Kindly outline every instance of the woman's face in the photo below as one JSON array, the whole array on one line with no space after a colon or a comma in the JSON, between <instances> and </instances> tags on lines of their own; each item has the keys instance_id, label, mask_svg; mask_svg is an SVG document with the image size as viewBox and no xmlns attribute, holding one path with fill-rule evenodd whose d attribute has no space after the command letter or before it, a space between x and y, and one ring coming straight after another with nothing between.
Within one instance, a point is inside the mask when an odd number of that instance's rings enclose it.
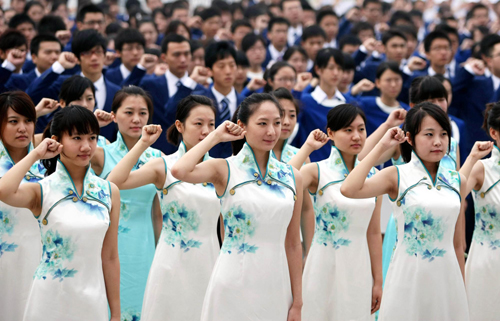
<instances>
[{"instance_id":1,"label":"woman's face","mask_svg":"<svg viewBox=\"0 0 500 321\"><path fill-rule=\"evenodd\" d=\"M77 100L71 101L69 105L76 105L84 107L89 110L89 111L94 112L95 104L95 97L91 89L92 88L87 88L81 97ZM67 104L63 101L60 102L64 108Z\"/></svg>"},{"instance_id":2,"label":"woman's face","mask_svg":"<svg viewBox=\"0 0 500 321\"><path fill-rule=\"evenodd\" d=\"M97 134L84 134L82 135L75 132L71 134L65 133L64 132L60 138L53 136L51 137L63 145L62 151L60 155L62 162L66 164L69 162L76 166L81 167L85 167L89 166L90 161L94 154L97 146Z\"/></svg>"},{"instance_id":3,"label":"woman's face","mask_svg":"<svg viewBox=\"0 0 500 321\"><path fill-rule=\"evenodd\" d=\"M29 145L33 138L34 130L35 125L33 120L15 112L12 108L8 108L6 118L3 122L4 122L1 137L3 143L7 149L16 148L25 148Z\"/></svg>"},{"instance_id":4,"label":"woman's face","mask_svg":"<svg viewBox=\"0 0 500 321\"><path fill-rule=\"evenodd\" d=\"M142 127L148 123L149 117L149 113L145 99L141 96L135 95L131 95L124 99L122 103L115 113L111 112L114 116L114 120L117 124L121 134L132 138L139 138L142 133Z\"/></svg>"},{"instance_id":5,"label":"woman's face","mask_svg":"<svg viewBox=\"0 0 500 321\"><path fill-rule=\"evenodd\" d=\"M193 52L188 68L188 73L191 74L196 66L206 67L205 66L205 62L204 58L205 56L205 52L204 48L201 47L199 48Z\"/></svg>"},{"instance_id":6,"label":"woman's face","mask_svg":"<svg viewBox=\"0 0 500 321\"><path fill-rule=\"evenodd\" d=\"M186 120L182 123L177 120L175 125L178 131L182 134L182 138L188 150L196 145L200 142L213 131L215 130L215 114L212 108L208 106L200 105L191 110Z\"/></svg>"},{"instance_id":7,"label":"woman's face","mask_svg":"<svg viewBox=\"0 0 500 321\"><path fill-rule=\"evenodd\" d=\"M158 32L164 34L168 26L168 22L164 15L158 12L155 16L154 19L154 21L157 27Z\"/></svg>"},{"instance_id":8,"label":"woman's face","mask_svg":"<svg viewBox=\"0 0 500 321\"><path fill-rule=\"evenodd\" d=\"M266 152L272 150L280 137L281 133L281 124L282 118L278 108L272 101L264 101L253 113L249 118L247 124L243 124L240 120L238 123L247 132L245 137L248 144L255 150Z\"/></svg>"},{"instance_id":9,"label":"woman's face","mask_svg":"<svg viewBox=\"0 0 500 321\"><path fill-rule=\"evenodd\" d=\"M297 113L295 105L293 102L287 99L280 99L279 101L281 106L284 110L284 116L282 122L280 140L285 140L289 138L294 130L297 123Z\"/></svg>"},{"instance_id":10,"label":"woman's face","mask_svg":"<svg viewBox=\"0 0 500 321\"><path fill-rule=\"evenodd\" d=\"M446 113L447 113L448 104L447 99L447 97L439 97L441 98L437 98L427 99L426 101L434 104L438 106Z\"/></svg>"},{"instance_id":11,"label":"woman's face","mask_svg":"<svg viewBox=\"0 0 500 321\"><path fill-rule=\"evenodd\" d=\"M271 87L275 90L279 88L283 87L287 89L291 92L296 82L296 75L294 70L290 67L284 67L280 69L279 69L277 73L275 74L273 79L269 79Z\"/></svg>"},{"instance_id":12,"label":"woman's face","mask_svg":"<svg viewBox=\"0 0 500 321\"><path fill-rule=\"evenodd\" d=\"M322 83L330 87L335 88L337 87L343 73L342 68L337 64L336 63L333 57L332 57L325 68L320 68L316 67L316 72L318 75L320 79L321 83Z\"/></svg>"},{"instance_id":13,"label":"woman's face","mask_svg":"<svg viewBox=\"0 0 500 321\"><path fill-rule=\"evenodd\" d=\"M191 39L191 36L189 32L183 25L179 25L176 31L176 34L180 35L189 40Z\"/></svg>"},{"instance_id":14,"label":"woman's face","mask_svg":"<svg viewBox=\"0 0 500 321\"><path fill-rule=\"evenodd\" d=\"M360 153L365 143L367 135L365 127L365 123L362 117L359 114L350 125L346 127L336 131L331 131L328 127L328 134L331 139L334 143L337 148L342 152L351 155L356 155Z\"/></svg>"},{"instance_id":15,"label":"woman's face","mask_svg":"<svg viewBox=\"0 0 500 321\"><path fill-rule=\"evenodd\" d=\"M145 39L146 45L146 47L150 47L150 46L155 44L157 40L158 36L158 33L153 23L143 23L139 28L139 30L143 35Z\"/></svg>"},{"instance_id":16,"label":"woman's face","mask_svg":"<svg viewBox=\"0 0 500 321\"><path fill-rule=\"evenodd\" d=\"M387 69L381 76L380 78L376 80L376 87L380 89L381 94L393 99L396 99L399 95L401 91L403 82L401 75L389 69Z\"/></svg>"},{"instance_id":17,"label":"woman's face","mask_svg":"<svg viewBox=\"0 0 500 321\"><path fill-rule=\"evenodd\" d=\"M416 134L414 140L409 137L409 133L407 134L409 142L412 146L418 156L424 161L431 163L439 162L444 156L448 150L449 138L448 134L434 118L430 116L425 116L420 125L420 132Z\"/></svg>"},{"instance_id":18,"label":"woman's face","mask_svg":"<svg viewBox=\"0 0 500 321\"><path fill-rule=\"evenodd\" d=\"M291 56L288 61L288 63L294 67L298 74L299 73L306 72L307 70L307 59L301 54L298 52L294 52Z\"/></svg>"},{"instance_id":19,"label":"woman's face","mask_svg":"<svg viewBox=\"0 0 500 321\"><path fill-rule=\"evenodd\" d=\"M261 41L257 41L254 45L247 50L246 55L251 66L252 65L260 65L264 62L266 55L266 50L264 45Z\"/></svg>"}]
</instances>

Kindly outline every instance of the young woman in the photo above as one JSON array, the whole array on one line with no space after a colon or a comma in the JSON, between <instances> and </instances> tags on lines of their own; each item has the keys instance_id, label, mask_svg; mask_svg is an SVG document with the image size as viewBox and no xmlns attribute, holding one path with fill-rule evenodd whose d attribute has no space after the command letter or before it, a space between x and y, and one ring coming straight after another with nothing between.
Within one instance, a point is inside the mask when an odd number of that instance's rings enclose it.
<instances>
[{"instance_id":1,"label":"young woman","mask_svg":"<svg viewBox=\"0 0 500 321\"><path fill-rule=\"evenodd\" d=\"M300 320L302 302L301 273L300 211L302 203L302 192L301 178L298 171L274 158L271 151L279 138L283 112L277 100L271 94L255 94L243 100L238 113L238 125L227 121L222 124L175 163L171 170L172 175L178 179L190 183L212 182L221 201L221 212L224 218L225 234L224 241L208 287L202 311L202 321L265 320ZM241 140L245 137L246 141L240 150L242 140L233 145L235 156L225 159L213 159L198 163L212 147L220 142Z\"/></svg>"},{"instance_id":2,"label":"young woman","mask_svg":"<svg viewBox=\"0 0 500 321\"><path fill-rule=\"evenodd\" d=\"M47 316L57 321L80 319L104 321L109 320L108 304L112 321L120 321L119 273L120 267L118 256L117 238L120 200L120 194L117 187L94 175L90 169L90 160L96 149L99 126L93 114L83 107L71 106L63 109L54 116L50 130L51 139L46 139L13 167L0 180L0 200L12 206L29 209L38 220L43 248L41 260L35 273L23 320L28 321L46 320ZM42 158L49 176L37 183L20 184L32 166Z\"/></svg>"},{"instance_id":3,"label":"young woman","mask_svg":"<svg viewBox=\"0 0 500 321\"><path fill-rule=\"evenodd\" d=\"M247 77L251 79L255 78L259 79L263 79L264 73L265 68L261 67L266 57L266 47L267 45L265 40L262 36L252 33L248 33L242 40L242 49L245 53L248 59L250 66L247 72Z\"/></svg>"},{"instance_id":4,"label":"young woman","mask_svg":"<svg viewBox=\"0 0 500 321\"><path fill-rule=\"evenodd\" d=\"M161 218L161 212L159 206L153 209L153 202L156 196L156 189L152 183L144 186L124 191L121 194L120 221L118 238L121 267L121 301L122 315L128 320L139 319L148 275L153 260L155 248L155 232L159 231L154 229L152 216ZM95 155L92 159L92 167L97 175L103 178L107 178L110 172L139 141L142 133L142 129L148 122L152 114L153 105L151 100L144 90L135 86L129 86L118 91L114 98L112 106L112 113L114 121L118 126L118 132L116 141L101 148L97 148ZM148 162L161 157L161 152L152 148L147 148L140 156L138 161L134 165L132 170L136 170Z\"/></svg>"},{"instance_id":5,"label":"young woman","mask_svg":"<svg viewBox=\"0 0 500 321\"><path fill-rule=\"evenodd\" d=\"M283 57L283 60L287 62L292 66L294 67L297 73L302 73L307 72L307 65L308 57L306 52L302 47L296 46L292 46L287 49Z\"/></svg>"},{"instance_id":6,"label":"young woman","mask_svg":"<svg viewBox=\"0 0 500 321\"><path fill-rule=\"evenodd\" d=\"M155 125L145 126L140 140L116 166L108 176L108 180L115 182L120 189L129 189L151 184L156 186L163 216L162 223L163 227L149 275L144 298L141 321L166 319L171 320L199 321L204 297L213 268L220 248L217 237L217 221L220 211L220 202L216 195L212 184L204 183L195 185L177 180L171 175L171 168L183 155L215 129L215 107L210 99L204 96L192 95L182 100L177 107L176 121L167 132L167 138L172 144L179 145L178 151L171 155L152 160L136 171L130 172L140 156L160 135L161 129ZM202 160L210 159L207 153ZM173 291L173 289L182 289L182 291Z\"/></svg>"},{"instance_id":7,"label":"young woman","mask_svg":"<svg viewBox=\"0 0 500 321\"><path fill-rule=\"evenodd\" d=\"M445 168L441 162L449 147L451 134L451 127L446 113L440 107L428 102L415 105L407 114L404 126L405 133L399 128L391 128L375 147L353 170L346 179L340 189L344 196L352 198L368 198L387 193L393 203L393 213L397 228L397 242L387 276L379 318L384 321L401 320L469 320L463 273L464 269L463 232L462 226L464 219L461 208L467 180L455 170ZM402 143L401 148L403 158L407 164L388 167L367 179L365 179L384 151Z\"/></svg>"},{"instance_id":8,"label":"young woman","mask_svg":"<svg viewBox=\"0 0 500 321\"><path fill-rule=\"evenodd\" d=\"M403 82L402 72L401 71L398 64L394 62L383 62L378 66L376 74L375 86L380 90L380 96L378 97L369 96L361 97L357 99L367 118L366 128L368 136L369 135L374 132L388 117L392 110L400 108L407 110L409 110L409 106L397 100L402 88Z\"/></svg>"},{"instance_id":9,"label":"young woman","mask_svg":"<svg viewBox=\"0 0 500 321\"><path fill-rule=\"evenodd\" d=\"M167 35L171 33L178 34L189 40L191 39L190 33L190 29L186 26L186 24L178 20L174 20L169 23L167 29L166 27L165 35Z\"/></svg>"},{"instance_id":10,"label":"young woman","mask_svg":"<svg viewBox=\"0 0 500 321\"><path fill-rule=\"evenodd\" d=\"M472 191L475 211L475 228L465 270L465 276L470 315L470 320L495 320L500 313L498 301L500 280L496 274L500 265L500 259L496 251L500 244L500 233L496 230L500 224L498 215L500 204L500 195L497 184L499 180L500 149L498 148L500 140L500 102L488 104L485 114L484 128L495 142L476 142L469 156L460 171L461 174L467 177L467 186L466 195ZM491 152L491 158L480 160Z\"/></svg>"},{"instance_id":11,"label":"young woman","mask_svg":"<svg viewBox=\"0 0 500 321\"><path fill-rule=\"evenodd\" d=\"M146 42L146 48L153 48L160 49L160 45L157 45L158 36L158 32L155 23L150 19L143 18L139 24L138 29L144 37Z\"/></svg>"},{"instance_id":12,"label":"young woman","mask_svg":"<svg viewBox=\"0 0 500 321\"><path fill-rule=\"evenodd\" d=\"M382 198L373 197L361 200L356 200L345 197L339 192L343 182L358 163L357 155L362 149L366 139L365 116L361 108L345 103L329 111L327 129L329 139L319 139L313 131L299 153L292 160L290 164L299 168L308 154L324 145L330 139L333 143L330 156L322 161L305 165L301 169L303 180L303 188L308 190L315 198L314 214L302 213L310 218L305 229L315 229L313 242L305 245L308 252L304 273L304 298L303 321L360 320L371 320L371 315L379 309L382 296L382 244L380 228L380 214ZM366 176L370 177L376 172L373 167Z\"/></svg>"},{"instance_id":13,"label":"young woman","mask_svg":"<svg viewBox=\"0 0 500 321\"><path fill-rule=\"evenodd\" d=\"M40 233L38 225L33 218L33 214L27 209L14 207L0 201L0 270L2 271L0 279L0 308L4 319L9 320L22 320L34 273L40 261L42 248L40 241ZM23 159L33 148L32 141L35 127L36 115L35 106L27 94L19 91L0 94L0 161L0 180L12 167ZM36 182L44 178L45 169L41 163L37 161L24 173L21 183Z\"/></svg>"},{"instance_id":14,"label":"young woman","mask_svg":"<svg viewBox=\"0 0 500 321\"><path fill-rule=\"evenodd\" d=\"M297 116L299 113L299 107L297 102L287 88L279 88L272 93L278 100L284 112L284 116L282 120L281 133L277 142L273 149L273 153L277 159L285 163L289 162L299 149L288 144L288 140L292 134L293 134L297 124Z\"/></svg>"}]
</instances>

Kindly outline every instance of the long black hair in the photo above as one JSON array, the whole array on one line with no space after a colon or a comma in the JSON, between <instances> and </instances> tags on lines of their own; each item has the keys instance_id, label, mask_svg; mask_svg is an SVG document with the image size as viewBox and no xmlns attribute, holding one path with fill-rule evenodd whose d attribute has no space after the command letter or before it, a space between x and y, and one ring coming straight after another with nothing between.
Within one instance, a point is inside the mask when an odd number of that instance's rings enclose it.
<instances>
[{"instance_id":1,"label":"long black hair","mask_svg":"<svg viewBox=\"0 0 500 321\"><path fill-rule=\"evenodd\" d=\"M92 82L88 78L77 75L73 75L62 83L59 95L59 100L64 100L67 107L70 103L76 100L79 100L86 90L90 88L95 99L95 88Z\"/></svg>"}]
</instances>

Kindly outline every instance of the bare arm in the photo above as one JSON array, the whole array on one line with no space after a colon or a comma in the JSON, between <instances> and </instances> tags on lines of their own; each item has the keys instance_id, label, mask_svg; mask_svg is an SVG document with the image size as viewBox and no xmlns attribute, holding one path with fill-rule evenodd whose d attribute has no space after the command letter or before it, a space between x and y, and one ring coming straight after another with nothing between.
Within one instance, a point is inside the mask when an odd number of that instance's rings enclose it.
<instances>
[{"instance_id":1,"label":"bare arm","mask_svg":"<svg viewBox=\"0 0 500 321\"><path fill-rule=\"evenodd\" d=\"M309 195L309 191L316 192L318 187L318 168L316 163L310 163L303 166L301 170L303 191L304 190L302 211L301 224L302 233L303 237L305 256L307 256L311 245L314 234L315 228L315 216L313 204Z\"/></svg>"},{"instance_id":2,"label":"bare arm","mask_svg":"<svg viewBox=\"0 0 500 321\"><path fill-rule=\"evenodd\" d=\"M299 171L293 168L295 176L296 190L297 199L295 202L292 218L288 227L285 242L285 247L288 263L292 290L293 302L288 315L288 321L300 321L301 311L303 302L302 301L302 245L300 239L300 221L303 197L302 188L302 179Z\"/></svg>"},{"instance_id":3,"label":"bare arm","mask_svg":"<svg viewBox=\"0 0 500 321\"><path fill-rule=\"evenodd\" d=\"M121 316L120 307L120 265L118 253L118 243L117 239L118 235L118 228L120 209L120 193L118 188L111 182L112 198L112 207L110 213L110 224L104 239L101 257L102 257L102 266L106 289L106 292L111 314L111 320L119 321Z\"/></svg>"},{"instance_id":4,"label":"bare arm","mask_svg":"<svg viewBox=\"0 0 500 321\"><path fill-rule=\"evenodd\" d=\"M103 170L105 159L104 153L104 149L101 147L97 147L94 155L91 160L91 166L94 171L96 175L101 175L101 174Z\"/></svg>"},{"instance_id":5,"label":"bare arm","mask_svg":"<svg viewBox=\"0 0 500 321\"><path fill-rule=\"evenodd\" d=\"M372 300L371 313L374 313L379 310L381 302L382 294L383 275L382 270L382 240L380 226L380 217L382 202L382 196L379 196L368 227L367 234L367 238L370 256L372 274L373 278Z\"/></svg>"},{"instance_id":6,"label":"bare arm","mask_svg":"<svg viewBox=\"0 0 500 321\"><path fill-rule=\"evenodd\" d=\"M469 155L460 170L460 174L467 178L467 184L466 188L463 192L464 198L474 189L478 190L483 184L484 176L484 167L482 163L478 161L490 153L493 148L493 142L476 142L473 147Z\"/></svg>"},{"instance_id":7,"label":"bare arm","mask_svg":"<svg viewBox=\"0 0 500 321\"><path fill-rule=\"evenodd\" d=\"M163 215L161 211L161 207L158 196L156 195L153 201L152 214L151 212L152 217L152 221L155 238L155 245L157 245L160 237L163 225Z\"/></svg>"},{"instance_id":8,"label":"bare arm","mask_svg":"<svg viewBox=\"0 0 500 321\"><path fill-rule=\"evenodd\" d=\"M320 130L316 129L310 133L306 141L299 150L288 163L295 168L300 169L305 162L309 161L309 155L316 150L322 147L330 140L328 136Z\"/></svg>"},{"instance_id":9,"label":"bare arm","mask_svg":"<svg viewBox=\"0 0 500 321\"><path fill-rule=\"evenodd\" d=\"M454 246L457 258L463 278L465 277L465 259L463 246L465 235L465 221L464 212L462 209L463 206L465 206L465 191L467 187L467 180L464 176L460 174L461 178L461 185L460 189L461 193L461 207L459 215L457 221L455 229L454 238Z\"/></svg>"}]
</instances>

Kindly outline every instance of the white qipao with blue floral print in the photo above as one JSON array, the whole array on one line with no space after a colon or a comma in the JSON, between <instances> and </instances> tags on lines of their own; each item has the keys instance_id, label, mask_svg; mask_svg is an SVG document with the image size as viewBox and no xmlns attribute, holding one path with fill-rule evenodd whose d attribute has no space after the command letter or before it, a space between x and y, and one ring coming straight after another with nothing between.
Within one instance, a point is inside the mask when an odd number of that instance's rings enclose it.
<instances>
[{"instance_id":1,"label":"white qipao with blue floral print","mask_svg":"<svg viewBox=\"0 0 500 321\"><path fill-rule=\"evenodd\" d=\"M314 203L316 227L313 239L306 263L303 276L303 303L302 317L304 321L334 321L355 320L360 321L371 320L371 308L372 276L369 249L367 239L367 231L376 203L376 198L364 199L352 199L344 197L340 192L340 187L349 173L340 152L336 147L332 147L330 157L317 163L318 171L318 186ZM368 177L372 176L376 170L372 169Z\"/></svg>"},{"instance_id":2,"label":"white qipao with blue floral print","mask_svg":"<svg viewBox=\"0 0 500 321\"><path fill-rule=\"evenodd\" d=\"M41 247L39 227L30 210L21 208L12 207L0 201L0 320L22 320L26 303L33 279L33 275L40 261L41 253ZM36 182L44 178L45 169L38 160L26 174L20 184ZM15 165L3 143L0 140L0 179ZM31 143L27 151L33 150Z\"/></svg>"},{"instance_id":3,"label":"white qipao with blue floral print","mask_svg":"<svg viewBox=\"0 0 500 321\"><path fill-rule=\"evenodd\" d=\"M484 168L484 181L482 187L477 191L473 191L475 210L475 227L471 246L466 266L466 283L471 321L494 321L499 319L500 313L500 199L500 150L495 145L490 158L482 161Z\"/></svg>"},{"instance_id":4,"label":"white qipao with blue floral print","mask_svg":"<svg viewBox=\"0 0 500 321\"><path fill-rule=\"evenodd\" d=\"M393 203L393 211L397 232L397 239L393 257L387 275L379 318L380 321L452 320L456 321L469 320L469 315L464 283L454 247L454 235L461 204L460 191L460 177L458 171L446 168L441 162L434 181L417 155L413 153L411 161L407 164L396 166L398 173L398 194Z\"/></svg>"},{"instance_id":5,"label":"white qipao with blue floral print","mask_svg":"<svg viewBox=\"0 0 500 321\"><path fill-rule=\"evenodd\" d=\"M104 239L110 223L109 213L111 209L111 191L109 182L95 176L89 168L84 179L82 192L80 195L62 162L58 162L56 172L39 182L42 193L42 211L38 218L43 248L41 261L35 273L33 283L26 307L24 321L67 321L88 320L103 321L108 320L108 306L102 266L101 256Z\"/></svg>"},{"instance_id":6,"label":"white qipao with blue floral print","mask_svg":"<svg viewBox=\"0 0 500 321\"><path fill-rule=\"evenodd\" d=\"M155 243L152 219L152 207L154 198L156 194L156 188L152 183L138 188L120 191L121 205L118 238L118 246L120 261L120 287L121 321L140 321L142 303L148 275L153 260L155 249ZM106 178L114 167L118 164L129 151L123 140L122 134L118 132L116 141L103 147L105 161L100 177ZM149 161L162 156L160 151L149 147L143 153L132 170L133 172Z\"/></svg>"},{"instance_id":7,"label":"white qipao with blue floral print","mask_svg":"<svg viewBox=\"0 0 500 321\"><path fill-rule=\"evenodd\" d=\"M163 226L149 275L144 297L141 321L167 320L176 321L200 321L203 301L213 268L220 250L217 235L217 223L220 212L220 201L217 197L214 186L210 183L193 184L180 181L172 176L170 168L187 152L183 141L177 152L168 156L162 156L165 163L166 178L163 188L158 191L163 217ZM203 160L210 159L207 152Z\"/></svg>"},{"instance_id":8,"label":"white qipao with blue floral print","mask_svg":"<svg viewBox=\"0 0 500 321\"><path fill-rule=\"evenodd\" d=\"M286 321L289 309L292 303L291 285L287 259L284 244L288 226L292 217L296 198L295 181L292 167L279 161L270 154L265 174L261 172L256 162L253 150L246 144L237 155L227 159L229 176L226 190L222 197L222 214L224 219L225 233L223 245L209 284L202 311L202 321L246 321L263 320Z\"/></svg>"}]
</instances>

